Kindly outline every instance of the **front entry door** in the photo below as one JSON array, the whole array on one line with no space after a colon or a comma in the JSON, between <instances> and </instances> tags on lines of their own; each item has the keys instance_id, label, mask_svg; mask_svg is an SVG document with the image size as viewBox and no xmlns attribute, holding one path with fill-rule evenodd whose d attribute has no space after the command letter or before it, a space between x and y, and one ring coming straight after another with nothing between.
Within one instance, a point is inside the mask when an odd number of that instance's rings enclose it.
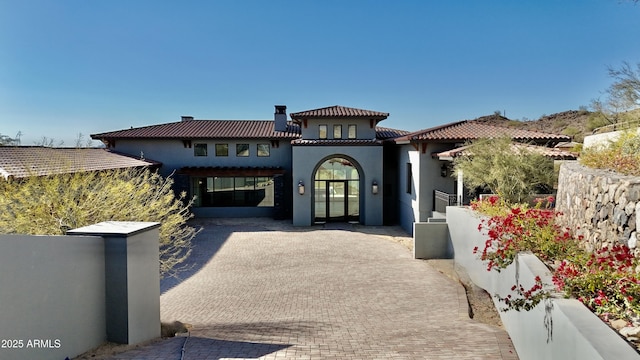
<instances>
[{"instance_id":1,"label":"front entry door","mask_svg":"<svg viewBox=\"0 0 640 360\"><path fill-rule=\"evenodd\" d=\"M315 217L317 222L340 221L358 221L359 215L359 193L358 188L359 182L355 180L316 180L315 185Z\"/></svg>"}]
</instances>

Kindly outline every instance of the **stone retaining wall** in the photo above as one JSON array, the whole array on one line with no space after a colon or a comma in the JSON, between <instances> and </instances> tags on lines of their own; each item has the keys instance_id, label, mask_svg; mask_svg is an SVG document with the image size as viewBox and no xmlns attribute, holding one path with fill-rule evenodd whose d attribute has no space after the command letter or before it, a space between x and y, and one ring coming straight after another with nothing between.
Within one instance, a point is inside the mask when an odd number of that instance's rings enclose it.
<instances>
[{"instance_id":1,"label":"stone retaining wall","mask_svg":"<svg viewBox=\"0 0 640 360\"><path fill-rule=\"evenodd\" d=\"M559 219L560 225L573 229L576 235L582 235L585 248L589 251L616 244L624 244L635 250L636 257L640 256L640 249L637 244L640 227L640 178L618 174L610 171L587 168L575 162L569 162L562 165L560 170L556 203L556 209L564 214Z\"/></svg>"}]
</instances>

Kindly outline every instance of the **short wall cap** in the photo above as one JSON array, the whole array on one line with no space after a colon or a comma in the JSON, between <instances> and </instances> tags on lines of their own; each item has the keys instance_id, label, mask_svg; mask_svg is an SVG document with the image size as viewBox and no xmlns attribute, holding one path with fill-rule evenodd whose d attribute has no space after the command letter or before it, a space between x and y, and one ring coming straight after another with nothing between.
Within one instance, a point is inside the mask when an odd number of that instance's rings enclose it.
<instances>
[{"instance_id":1,"label":"short wall cap","mask_svg":"<svg viewBox=\"0 0 640 360\"><path fill-rule=\"evenodd\" d=\"M67 231L66 235L80 235L122 237L132 236L139 233L160 227L161 224L157 222L144 222L122 221L106 221L103 222L83 227Z\"/></svg>"}]
</instances>

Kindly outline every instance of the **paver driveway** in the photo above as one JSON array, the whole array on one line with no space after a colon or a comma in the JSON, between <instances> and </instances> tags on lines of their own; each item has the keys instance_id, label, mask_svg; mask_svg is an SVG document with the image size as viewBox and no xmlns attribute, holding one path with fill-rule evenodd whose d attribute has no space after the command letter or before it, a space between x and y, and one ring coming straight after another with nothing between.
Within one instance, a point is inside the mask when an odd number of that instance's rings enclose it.
<instances>
[{"instance_id":1,"label":"paver driveway","mask_svg":"<svg viewBox=\"0 0 640 360\"><path fill-rule=\"evenodd\" d=\"M182 282L169 281L162 283L161 316L163 321L177 320L194 325L189 338L180 337L163 340L144 347L117 355L117 359L181 359L184 344L184 359L222 359L253 358L276 359L517 359L515 352L504 331L468 319L466 299L463 288L422 261L412 259L411 253L404 246L389 240L389 234L404 235L396 228L374 228L345 225L334 227L295 228L284 222L261 220L219 220L208 220L196 241L194 256L195 266ZM380 232L388 235L370 234Z\"/></svg>"}]
</instances>

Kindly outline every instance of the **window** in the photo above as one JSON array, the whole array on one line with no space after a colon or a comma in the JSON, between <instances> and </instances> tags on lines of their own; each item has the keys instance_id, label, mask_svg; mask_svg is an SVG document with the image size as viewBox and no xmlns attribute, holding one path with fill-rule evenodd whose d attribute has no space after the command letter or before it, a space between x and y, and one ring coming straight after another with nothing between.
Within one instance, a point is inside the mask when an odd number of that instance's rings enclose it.
<instances>
[{"instance_id":1,"label":"window","mask_svg":"<svg viewBox=\"0 0 640 360\"><path fill-rule=\"evenodd\" d=\"M406 193L411 194L412 192L412 165L411 163L407 163L406 172Z\"/></svg>"},{"instance_id":2,"label":"window","mask_svg":"<svg viewBox=\"0 0 640 360\"><path fill-rule=\"evenodd\" d=\"M248 157L249 155L249 144L236 144L236 156L241 157Z\"/></svg>"},{"instance_id":3,"label":"window","mask_svg":"<svg viewBox=\"0 0 640 360\"><path fill-rule=\"evenodd\" d=\"M257 144L257 156L260 157L266 157L270 156L270 145L268 144Z\"/></svg>"},{"instance_id":4,"label":"window","mask_svg":"<svg viewBox=\"0 0 640 360\"><path fill-rule=\"evenodd\" d=\"M192 177L192 193L196 199L195 206L202 207L274 207L274 194L273 177L239 177Z\"/></svg>"},{"instance_id":5,"label":"window","mask_svg":"<svg viewBox=\"0 0 640 360\"><path fill-rule=\"evenodd\" d=\"M357 137L357 127L355 124L352 124L348 125L348 138L351 139L356 139Z\"/></svg>"},{"instance_id":6,"label":"window","mask_svg":"<svg viewBox=\"0 0 640 360\"><path fill-rule=\"evenodd\" d=\"M216 144L215 147L215 155L218 156L228 156L228 144Z\"/></svg>"},{"instance_id":7,"label":"window","mask_svg":"<svg viewBox=\"0 0 640 360\"><path fill-rule=\"evenodd\" d=\"M319 125L319 139L327 139L327 125Z\"/></svg>"},{"instance_id":8,"label":"window","mask_svg":"<svg viewBox=\"0 0 640 360\"><path fill-rule=\"evenodd\" d=\"M333 138L336 139L341 139L342 137L342 125L334 125L333 128Z\"/></svg>"},{"instance_id":9,"label":"window","mask_svg":"<svg viewBox=\"0 0 640 360\"><path fill-rule=\"evenodd\" d=\"M194 156L207 156L207 144L195 144L194 147Z\"/></svg>"}]
</instances>

